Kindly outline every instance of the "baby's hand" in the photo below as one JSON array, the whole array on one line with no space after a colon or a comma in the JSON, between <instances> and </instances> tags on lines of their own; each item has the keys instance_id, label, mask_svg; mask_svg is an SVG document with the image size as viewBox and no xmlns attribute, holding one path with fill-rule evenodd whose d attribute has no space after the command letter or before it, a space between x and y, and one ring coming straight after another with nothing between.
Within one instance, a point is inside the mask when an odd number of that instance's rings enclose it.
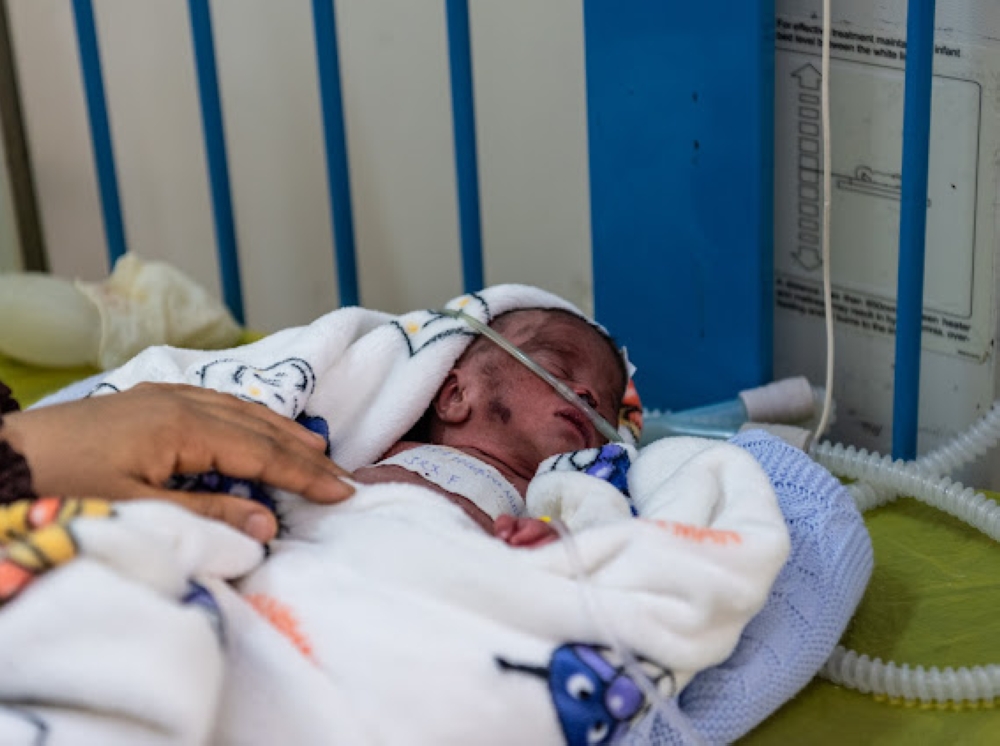
<instances>
[{"instance_id":1,"label":"baby's hand","mask_svg":"<svg viewBox=\"0 0 1000 746\"><path fill-rule=\"evenodd\" d=\"M547 522L534 518L519 518L509 515L499 515L494 523L494 536L512 547L522 547L535 548L559 539L555 529Z\"/></svg>"}]
</instances>

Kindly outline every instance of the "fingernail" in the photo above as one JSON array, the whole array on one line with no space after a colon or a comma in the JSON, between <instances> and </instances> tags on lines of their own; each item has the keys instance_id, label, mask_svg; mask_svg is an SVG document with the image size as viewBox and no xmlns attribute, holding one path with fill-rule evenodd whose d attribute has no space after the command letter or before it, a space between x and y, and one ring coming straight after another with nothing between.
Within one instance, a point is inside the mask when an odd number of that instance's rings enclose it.
<instances>
[{"instance_id":1,"label":"fingernail","mask_svg":"<svg viewBox=\"0 0 1000 746\"><path fill-rule=\"evenodd\" d=\"M265 543L274 537L275 530L273 521L266 515L259 513L254 513L244 522L244 532L248 535L261 543Z\"/></svg>"},{"instance_id":2,"label":"fingernail","mask_svg":"<svg viewBox=\"0 0 1000 746\"><path fill-rule=\"evenodd\" d=\"M330 477L323 480L322 489L323 497L327 499L334 500L345 499L354 493L354 488L349 484L338 477Z\"/></svg>"}]
</instances>

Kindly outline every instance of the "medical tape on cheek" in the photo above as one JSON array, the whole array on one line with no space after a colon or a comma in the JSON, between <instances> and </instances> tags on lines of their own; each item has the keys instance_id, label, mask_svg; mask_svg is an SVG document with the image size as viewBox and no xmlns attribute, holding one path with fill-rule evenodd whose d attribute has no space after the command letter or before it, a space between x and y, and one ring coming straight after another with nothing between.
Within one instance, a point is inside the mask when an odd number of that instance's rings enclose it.
<instances>
[{"instance_id":1,"label":"medical tape on cheek","mask_svg":"<svg viewBox=\"0 0 1000 746\"><path fill-rule=\"evenodd\" d=\"M622 442L622 437L614 427L569 387L557 379L520 349L486 324L461 310L447 309L440 309L439 313L461 321L485 336L554 388L561 396L580 410L588 417L595 427L609 442L616 443Z\"/></svg>"}]
</instances>

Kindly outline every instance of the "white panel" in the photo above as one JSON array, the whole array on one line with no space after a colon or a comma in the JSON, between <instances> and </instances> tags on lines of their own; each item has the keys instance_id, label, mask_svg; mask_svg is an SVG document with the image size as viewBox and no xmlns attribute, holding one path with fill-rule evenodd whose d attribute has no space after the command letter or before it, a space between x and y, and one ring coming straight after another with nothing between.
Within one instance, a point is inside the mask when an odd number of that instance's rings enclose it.
<instances>
[{"instance_id":1,"label":"white panel","mask_svg":"<svg viewBox=\"0 0 1000 746\"><path fill-rule=\"evenodd\" d=\"M582 2L578 0L508 0L501 3L471 3L475 91L486 283L523 282L543 286L592 312L593 307L586 95Z\"/></svg>"},{"instance_id":2,"label":"white panel","mask_svg":"<svg viewBox=\"0 0 1000 746\"><path fill-rule=\"evenodd\" d=\"M102 279L107 273L107 254L91 146L71 4L65 0L9 0L8 7L28 143L43 230L51 271L55 274L92 280Z\"/></svg>"},{"instance_id":3,"label":"white panel","mask_svg":"<svg viewBox=\"0 0 1000 746\"><path fill-rule=\"evenodd\" d=\"M213 5L220 83L227 137L247 323L255 329L271 330L305 323L338 306L318 85L310 0L215 0Z\"/></svg>"},{"instance_id":4,"label":"white panel","mask_svg":"<svg viewBox=\"0 0 1000 746\"><path fill-rule=\"evenodd\" d=\"M340 0L336 6L345 105L362 304L395 312L438 304L462 292L459 254L447 45L443 2L413 2L409 0Z\"/></svg>"},{"instance_id":5,"label":"white panel","mask_svg":"<svg viewBox=\"0 0 1000 746\"><path fill-rule=\"evenodd\" d=\"M94 7L104 67L104 76L129 250L145 258L168 261L219 295L219 285L213 224L187 4L182 2L136 2L132 0L96 0Z\"/></svg>"},{"instance_id":6,"label":"white panel","mask_svg":"<svg viewBox=\"0 0 1000 746\"><path fill-rule=\"evenodd\" d=\"M997 392L997 181L996 152L1000 152L1000 44L1000 6L988 0L941 0L937 6L933 87L919 432L920 452L924 453L967 427L989 407ZM884 452L891 450L896 272L900 204L904 63L901 56L906 33L906 0L845 0L835 3L831 82L833 173L831 262L837 330L835 397L839 403L834 438ZM778 376L804 373L821 382L824 359L818 244L820 190L815 187L818 165L819 57L818 0L782 0L777 3L775 264L778 307L775 316L775 371ZM1000 468L994 460L966 470L961 478L982 487L1000 484Z\"/></svg>"}]
</instances>

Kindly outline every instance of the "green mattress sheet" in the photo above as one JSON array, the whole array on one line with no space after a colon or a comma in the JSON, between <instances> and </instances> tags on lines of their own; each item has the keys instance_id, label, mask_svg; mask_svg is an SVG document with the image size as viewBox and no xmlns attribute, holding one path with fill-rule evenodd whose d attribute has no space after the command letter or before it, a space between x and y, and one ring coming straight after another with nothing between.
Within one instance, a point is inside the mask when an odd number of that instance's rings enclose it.
<instances>
[{"instance_id":1,"label":"green mattress sheet","mask_svg":"<svg viewBox=\"0 0 1000 746\"><path fill-rule=\"evenodd\" d=\"M866 522L872 537L875 556L874 574L861 604L841 644L885 661L943 667L1000 664L1000 545L957 519L906 497L867 513ZM994 707L960 711L932 709L876 701L872 696L849 690L816 678L796 697L740 742L749 746L771 744L896 744L916 746L927 744L1000 744L1000 700L994 700Z\"/></svg>"}]
</instances>

